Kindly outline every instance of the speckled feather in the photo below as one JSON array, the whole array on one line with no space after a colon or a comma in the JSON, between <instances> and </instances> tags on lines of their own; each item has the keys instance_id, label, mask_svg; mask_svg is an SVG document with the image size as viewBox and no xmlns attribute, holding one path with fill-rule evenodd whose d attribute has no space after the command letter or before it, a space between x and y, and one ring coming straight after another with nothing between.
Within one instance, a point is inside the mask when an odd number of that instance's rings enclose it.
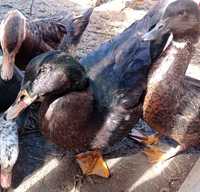
<instances>
[{"instance_id":1,"label":"speckled feather","mask_svg":"<svg viewBox=\"0 0 200 192\"><path fill-rule=\"evenodd\" d=\"M171 28L175 34L172 43L156 62L155 62L150 70L148 77L147 92L144 100L143 111L144 120L153 128L161 134L163 134L172 138L184 147L189 147L195 145L200 144L200 87L196 84L192 78L186 78L185 73L194 53L196 41L199 36L198 26L200 18L198 6L191 1L183 0L185 1L178 1L174 4L172 4L172 9L168 9L169 13L165 16L169 16L168 21L172 22ZM181 18L178 23L174 21L178 18ZM175 12L170 12L175 9Z\"/></svg>"},{"instance_id":2,"label":"speckled feather","mask_svg":"<svg viewBox=\"0 0 200 192\"><path fill-rule=\"evenodd\" d=\"M8 169L12 170L13 167L17 159L19 151L18 146L18 127L15 121L6 121L1 114L0 119L0 161L1 169Z\"/></svg>"},{"instance_id":3,"label":"speckled feather","mask_svg":"<svg viewBox=\"0 0 200 192\"><path fill-rule=\"evenodd\" d=\"M155 63L150 71L148 84L147 91L144 102L143 112L145 121L153 128L159 132L174 139L179 143L184 145L189 146L195 145L200 143L200 88L198 85L193 84L194 79L187 78L183 75L183 71L187 69L187 65L191 58L191 45L183 49L184 50L179 49L176 55L170 55L169 52L176 48L172 46L168 51L164 53L160 59ZM178 67L171 66L172 70L166 74L162 74L161 70L166 67L167 64L165 62L165 66L161 66L162 61L167 58L171 57L176 58L174 62ZM162 75L163 76L160 80L158 77Z\"/></svg>"}]
</instances>

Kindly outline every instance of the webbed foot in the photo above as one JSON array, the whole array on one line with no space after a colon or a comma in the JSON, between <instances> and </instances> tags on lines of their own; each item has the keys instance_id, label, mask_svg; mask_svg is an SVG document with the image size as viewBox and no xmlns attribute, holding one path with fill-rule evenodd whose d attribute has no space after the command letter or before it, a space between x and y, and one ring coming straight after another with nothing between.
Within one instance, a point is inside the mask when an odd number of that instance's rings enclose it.
<instances>
[{"instance_id":1,"label":"webbed foot","mask_svg":"<svg viewBox=\"0 0 200 192\"><path fill-rule=\"evenodd\" d=\"M83 173L83 174L88 175L96 175L107 178L110 176L110 172L108 167L101 154L99 151L89 151L85 153L81 153L77 155L76 154L76 159Z\"/></svg>"},{"instance_id":2,"label":"webbed foot","mask_svg":"<svg viewBox=\"0 0 200 192\"><path fill-rule=\"evenodd\" d=\"M165 160L164 158L165 154L166 153L159 148L160 147L150 146L152 147L147 147L144 149L144 153L147 157L149 162L152 163L154 163Z\"/></svg>"},{"instance_id":3,"label":"webbed foot","mask_svg":"<svg viewBox=\"0 0 200 192\"><path fill-rule=\"evenodd\" d=\"M139 142L144 144L149 145L157 144L159 142L160 138L159 134L155 133L157 134L155 134L147 136L145 135L141 132L135 129L134 128L129 136L131 136L129 137Z\"/></svg>"},{"instance_id":4,"label":"webbed foot","mask_svg":"<svg viewBox=\"0 0 200 192\"><path fill-rule=\"evenodd\" d=\"M171 148L165 152L163 151L158 147L153 146L147 147L144 149L144 152L148 159L150 163L154 163L158 162L165 161L174 157L178 154L184 150L185 150L184 146L178 145L177 147L173 148Z\"/></svg>"}]
</instances>

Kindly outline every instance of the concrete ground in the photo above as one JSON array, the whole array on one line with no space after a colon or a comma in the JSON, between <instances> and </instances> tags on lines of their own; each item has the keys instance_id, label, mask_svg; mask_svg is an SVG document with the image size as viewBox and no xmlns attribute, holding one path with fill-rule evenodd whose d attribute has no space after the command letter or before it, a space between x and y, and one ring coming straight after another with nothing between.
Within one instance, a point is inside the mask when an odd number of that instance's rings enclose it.
<instances>
[{"instance_id":1,"label":"concrete ground","mask_svg":"<svg viewBox=\"0 0 200 192\"><path fill-rule=\"evenodd\" d=\"M94 176L90 177L83 177L75 161L71 152L63 151L50 143L38 133L34 133L20 138L20 156L14 170L13 187L8 191L17 192L108 192L177 192L200 155L196 150L192 150L187 153L182 154L162 164L153 165L149 163L142 151L143 146L127 138L117 144L111 149L108 150L105 156L112 175L109 179L98 178ZM135 5L134 1L127 0L113 0L112 2L103 4L95 9L88 27L82 38L80 43L77 48L73 53L76 57L81 57L94 49L101 43L122 31L133 22L143 16L150 5L150 1L146 1L142 8L140 5ZM71 11L76 15L80 14L83 10L95 4L95 0L35 0L32 13L32 17L51 15L65 9ZM31 1L19 0L0 0L0 20L7 11L16 7L28 16L30 7ZM200 56L196 53L196 56L192 62L187 74L196 78L200 77L198 62ZM146 129L146 126L142 121L136 126L140 129Z\"/></svg>"},{"instance_id":2,"label":"concrete ground","mask_svg":"<svg viewBox=\"0 0 200 192\"><path fill-rule=\"evenodd\" d=\"M10 192L66 192L145 192L173 192L177 191L199 156L199 154L183 154L178 156L172 160L165 162L167 163L153 165L148 162L142 151L143 147L140 145L127 138L126 138L111 149L105 157L111 172L111 176L109 179L105 179L94 176L87 177L83 177L78 166L73 158L73 154L69 152L64 153L58 149L54 145L47 142L42 136L33 134L25 137L21 139L20 156L14 170L13 188Z\"/></svg>"},{"instance_id":3,"label":"concrete ground","mask_svg":"<svg viewBox=\"0 0 200 192\"><path fill-rule=\"evenodd\" d=\"M200 159L199 159L194 166L191 171L182 185L179 190L179 192L199 192L200 190L200 182L199 184L200 178L199 174L200 168Z\"/></svg>"}]
</instances>

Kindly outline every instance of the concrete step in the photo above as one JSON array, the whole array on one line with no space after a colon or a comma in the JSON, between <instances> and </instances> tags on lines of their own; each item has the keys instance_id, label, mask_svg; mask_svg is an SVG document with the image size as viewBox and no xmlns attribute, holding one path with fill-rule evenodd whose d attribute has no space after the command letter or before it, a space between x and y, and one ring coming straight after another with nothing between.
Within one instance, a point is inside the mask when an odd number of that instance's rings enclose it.
<instances>
[{"instance_id":1,"label":"concrete step","mask_svg":"<svg viewBox=\"0 0 200 192\"><path fill-rule=\"evenodd\" d=\"M180 188L178 192L199 192L200 190L200 159L198 159L196 163L192 169L189 174Z\"/></svg>"}]
</instances>

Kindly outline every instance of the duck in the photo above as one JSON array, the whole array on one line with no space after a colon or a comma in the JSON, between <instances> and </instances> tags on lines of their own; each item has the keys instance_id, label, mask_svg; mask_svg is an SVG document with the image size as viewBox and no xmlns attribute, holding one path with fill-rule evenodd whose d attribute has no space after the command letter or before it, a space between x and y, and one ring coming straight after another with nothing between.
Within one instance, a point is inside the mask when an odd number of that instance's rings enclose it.
<instances>
[{"instance_id":1,"label":"duck","mask_svg":"<svg viewBox=\"0 0 200 192\"><path fill-rule=\"evenodd\" d=\"M0 96L0 144L1 142L0 151L1 149L0 158L0 186L5 189L9 188L11 186L12 180L12 171L15 164L18 158L19 154L19 140L18 136L19 122L21 122L21 120L7 120L5 119L5 115L4 113L15 100L17 96L20 89L23 76L22 72L16 67L14 67L14 74L12 79L6 82L4 81L0 78L0 92L2 93ZM0 54L0 64L2 57L0 52Z\"/></svg>"},{"instance_id":2,"label":"duck","mask_svg":"<svg viewBox=\"0 0 200 192\"><path fill-rule=\"evenodd\" d=\"M1 150L0 155L0 186L4 189L9 189L12 185L12 181L13 171L14 167L17 162L19 156L20 150L19 142L21 137L32 132L30 131L33 131L33 126L37 126L38 110L38 104L35 105L33 104L21 114L20 115L19 117L14 120L6 120L5 115L5 113L0 113L0 141L1 145L0 150Z\"/></svg>"},{"instance_id":3,"label":"duck","mask_svg":"<svg viewBox=\"0 0 200 192\"><path fill-rule=\"evenodd\" d=\"M153 141L158 142L161 136L165 136L174 140L178 144L173 151L169 153L164 152L158 147L149 145L144 151L151 162L155 162L164 161L173 157L191 147L200 146L200 89L199 82L195 83L195 80L186 76L185 75L187 69L195 50L195 44L199 41L197 41L200 34L200 27L199 23L200 19L200 13L198 4L191 0L183 0L179 1L175 1L168 6L165 13L162 18L151 31L147 33L143 36L144 40L150 41L153 40L158 39L164 34L170 32L172 37L168 46L158 59L152 64L148 75L147 90L144 98L143 109L143 118L148 125L158 132L150 139L146 136L141 136L140 141Z\"/></svg>"},{"instance_id":4,"label":"duck","mask_svg":"<svg viewBox=\"0 0 200 192\"><path fill-rule=\"evenodd\" d=\"M65 16L55 16L37 19L31 19L24 16L20 11L16 10L12 10L7 13L5 17L2 21L0 27L0 41L1 47L3 54L3 61L1 73L1 77L4 81L8 81L13 77L14 67L15 63L19 68L19 69L24 70L29 61L36 56L47 51L57 49L63 49L72 45L76 45L79 41L88 23L93 10L94 9L90 8L81 16L74 18L66 13L61 13Z\"/></svg>"},{"instance_id":5,"label":"duck","mask_svg":"<svg viewBox=\"0 0 200 192\"><path fill-rule=\"evenodd\" d=\"M2 186L2 188L8 188L11 186L12 178L12 170L18 158L19 152L18 128L17 124L15 120L5 120L5 114L3 114L4 111L8 109L8 108L15 100L17 96L20 89L21 83L23 77L21 72L15 66L14 70L14 74L13 77L10 81L6 82L4 82L0 77L0 92L2 93L0 96L0 144L1 142L0 151L0 182L0 186ZM1 64L2 56L1 51L0 53L0 62Z\"/></svg>"},{"instance_id":6,"label":"duck","mask_svg":"<svg viewBox=\"0 0 200 192\"><path fill-rule=\"evenodd\" d=\"M41 101L41 105L39 115L40 129L44 136L52 142L65 149L69 149L74 151L77 162L85 175L96 175L108 178L110 174L109 170L103 158L102 154L104 150L125 137L142 114L142 102L146 85L148 70L152 63L161 53L168 39L168 35L164 35L162 39L158 42L143 41L142 36L152 28L159 20L161 13L155 7L142 19L134 23L123 32L109 41L105 42L92 52L87 55L79 61L74 58L68 53L58 50L51 51L41 54L30 61L26 68L22 85L16 100L10 108L6 112L6 117L8 120L15 119L25 109L31 104L37 101Z\"/></svg>"},{"instance_id":7,"label":"duck","mask_svg":"<svg viewBox=\"0 0 200 192\"><path fill-rule=\"evenodd\" d=\"M0 184L2 188L6 189L10 187L12 182L12 171L15 164L18 158L19 154L19 145L18 132L18 128L19 128L15 120L6 120L4 114L0 114L0 134L1 144L0 163L0 168L1 166L0 173Z\"/></svg>"}]
</instances>

